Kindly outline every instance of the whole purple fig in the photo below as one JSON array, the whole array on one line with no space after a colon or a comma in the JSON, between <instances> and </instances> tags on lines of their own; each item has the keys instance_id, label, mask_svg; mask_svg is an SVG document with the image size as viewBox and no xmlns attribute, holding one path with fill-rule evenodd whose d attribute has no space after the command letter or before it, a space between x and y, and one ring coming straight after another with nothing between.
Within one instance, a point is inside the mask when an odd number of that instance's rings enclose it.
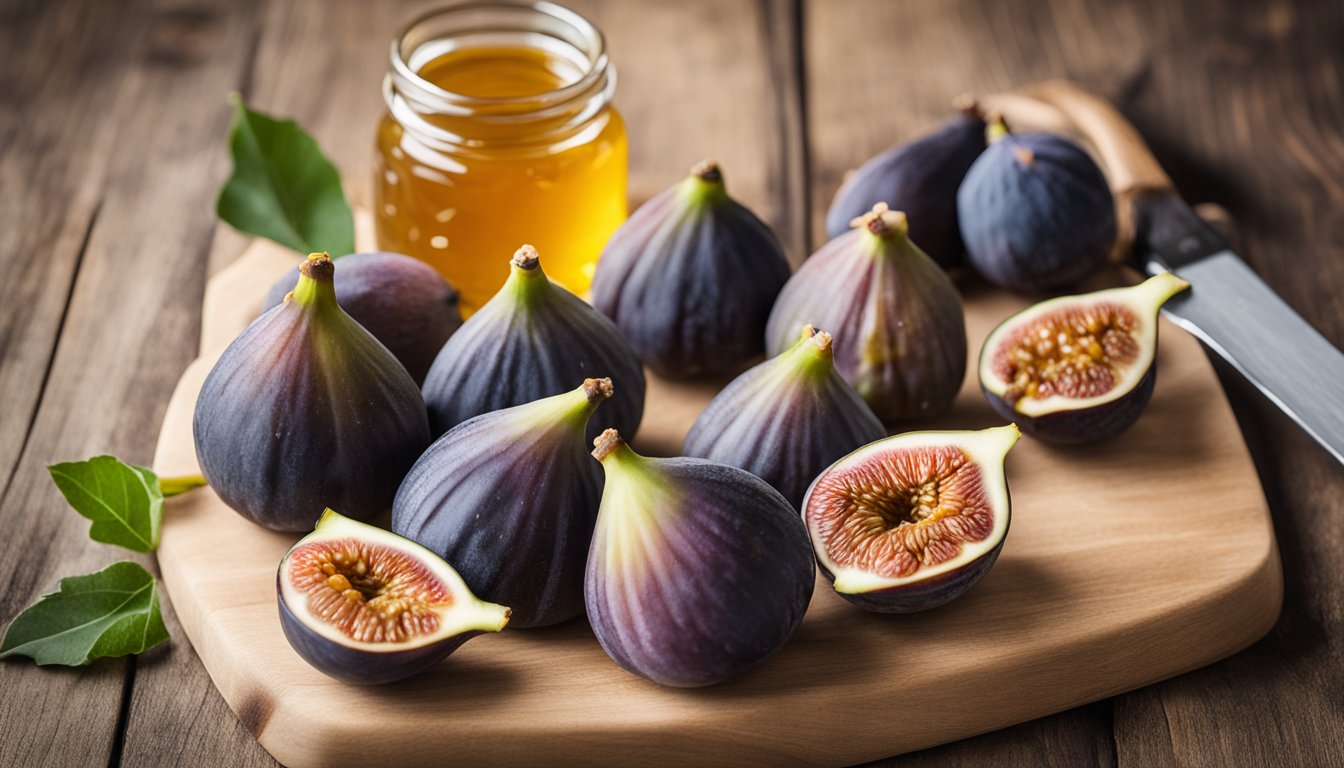
<instances>
[{"instance_id":1,"label":"whole purple fig","mask_svg":"<svg viewBox=\"0 0 1344 768\"><path fill-rule=\"evenodd\" d=\"M744 470L694 458L645 458L633 452L612 429L598 438L593 455L602 462L606 480L585 579L585 601L594 632L606 653L626 670L666 686L691 687L713 684L741 674L766 660L794 634L804 615L814 587L815 569L808 535L799 513L768 484Z\"/></svg>"},{"instance_id":2,"label":"whole purple fig","mask_svg":"<svg viewBox=\"0 0 1344 768\"><path fill-rule=\"evenodd\" d=\"M297 284L285 301L256 319L229 345L206 378L197 401L193 425L196 451L203 475L224 502L252 521L274 530L299 531L310 529L328 505L340 508L354 519L366 519L389 509L402 478L428 444L430 436L423 402L413 379L384 346L338 306L333 285L335 266L326 254L312 254L301 265Z\"/></svg>"},{"instance_id":3,"label":"whole purple fig","mask_svg":"<svg viewBox=\"0 0 1344 768\"><path fill-rule=\"evenodd\" d=\"M832 330L835 367L886 424L934 417L947 411L961 386L967 363L967 343L960 297L947 274L907 236L907 217L880 204L853 223L853 230L827 243L802 265L781 293L767 327L767 352L778 355L794 343L804 325L811 323Z\"/></svg>"},{"instance_id":4,"label":"whole purple fig","mask_svg":"<svg viewBox=\"0 0 1344 768\"><path fill-rule=\"evenodd\" d=\"M689 177L644 203L610 239L599 261L592 285L592 305L615 322L644 363L660 375L676 378L729 371L762 352L762 334L773 302L789 275L789 265L776 238L757 216L727 195L719 166L706 161L693 168Z\"/></svg>"},{"instance_id":5,"label":"whole purple fig","mask_svg":"<svg viewBox=\"0 0 1344 768\"><path fill-rule=\"evenodd\" d=\"M458 292L430 266L409 256L388 252L353 253L337 259L340 266L335 279L335 295L340 307L388 348L405 367L417 384L422 383L433 360L446 341L462 323L458 302ZM264 302L263 311L281 303L299 277L297 268L273 284Z\"/></svg>"},{"instance_id":6,"label":"whole purple fig","mask_svg":"<svg viewBox=\"0 0 1344 768\"><path fill-rule=\"evenodd\" d=\"M582 614L584 569L602 490L602 471L589 454L583 434L590 414L613 393L610 379L589 379L571 392L476 416L450 430L426 451L404 479L393 506L392 531L415 541L452 563L475 594L512 607L514 627L534 627L558 623Z\"/></svg>"},{"instance_id":7,"label":"whole purple fig","mask_svg":"<svg viewBox=\"0 0 1344 768\"><path fill-rule=\"evenodd\" d=\"M1002 119L995 119L988 128L990 145L970 169L957 194L960 228L971 264L986 280L1002 287L1028 293L1042 293L1075 284L1104 265L1116 238L1117 227L1112 196L1105 175L1083 149L1064 137L1043 133L1011 135Z\"/></svg>"},{"instance_id":8,"label":"whole purple fig","mask_svg":"<svg viewBox=\"0 0 1344 768\"><path fill-rule=\"evenodd\" d=\"M600 421L634 433L644 412L645 376L638 357L613 323L576 296L550 281L543 271L537 249L525 244L513 256L510 275L501 289L452 336L437 356L422 387L433 433L439 435L474 416L567 392L586 378L611 377L616 394L601 407ZM602 430L593 423L587 433L590 438Z\"/></svg>"},{"instance_id":9,"label":"whole purple fig","mask_svg":"<svg viewBox=\"0 0 1344 768\"><path fill-rule=\"evenodd\" d=\"M832 359L832 335L806 325L801 338L791 349L746 371L724 388L694 423L684 442L683 454L744 468L768 482L796 507L800 506L810 483L825 467L858 447L887 436L882 423L849 384L836 371Z\"/></svg>"},{"instance_id":10,"label":"whole purple fig","mask_svg":"<svg viewBox=\"0 0 1344 768\"><path fill-rule=\"evenodd\" d=\"M972 100L959 100L957 106L961 114L915 140L892 148L868 160L848 177L837 191L826 216L827 235L833 239L848 231L852 220L861 216L880 201L907 213L910 221L910 236L944 269L960 266L964 260L964 247L957 223L957 190L968 170L985 148L985 123L982 114Z\"/></svg>"}]
</instances>

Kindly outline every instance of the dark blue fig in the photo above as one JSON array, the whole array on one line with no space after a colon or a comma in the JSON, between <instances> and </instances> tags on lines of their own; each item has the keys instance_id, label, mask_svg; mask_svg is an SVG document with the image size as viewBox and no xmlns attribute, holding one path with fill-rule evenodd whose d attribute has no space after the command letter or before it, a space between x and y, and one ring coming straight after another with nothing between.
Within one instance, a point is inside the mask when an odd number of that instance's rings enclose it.
<instances>
[{"instance_id":1,"label":"dark blue fig","mask_svg":"<svg viewBox=\"0 0 1344 768\"><path fill-rule=\"evenodd\" d=\"M765 480L796 507L800 507L809 484L825 467L858 447L886 436L885 428L864 401L836 371L833 363L831 334L806 326L799 341L791 349L746 371L724 388L694 423L685 440L683 454L742 468Z\"/></svg>"},{"instance_id":2,"label":"dark blue fig","mask_svg":"<svg viewBox=\"0 0 1344 768\"><path fill-rule=\"evenodd\" d=\"M584 379L610 377L615 395L602 406L598 421L634 433L643 415L646 382L640 361L620 332L608 319L577 297L547 279L534 246L524 245L513 256L510 275L501 289L454 334L435 359L422 389L433 433L438 436L474 416L567 392ZM601 431L594 423L586 432L589 439Z\"/></svg>"},{"instance_id":3,"label":"dark blue fig","mask_svg":"<svg viewBox=\"0 0 1344 768\"><path fill-rule=\"evenodd\" d=\"M999 555L1009 528L1011 508L1003 461L1021 434L1012 424L978 431L910 432L871 443L836 462L817 478L807 493L803 513L819 567L842 598L864 609L884 613L910 613L940 606L963 594L989 571Z\"/></svg>"},{"instance_id":4,"label":"dark blue fig","mask_svg":"<svg viewBox=\"0 0 1344 768\"><path fill-rule=\"evenodd\" d=\"M707 161L696 166L688 178L650 199L612 236L600 258L592 284L592 305L615 322L644 363L660 375L675 378L714 374L732 370L763 351L762 336L771 306L789 276L789 265L775 236L757 216L727 195L719 166Z\"/></svg>"},{"instance_id":5,"label":"dark blue fig","mask_svg":"<svg viewBox=\"0 0 1344 768\"><path fill-rule=\"evenodd\" d=\"M948 275L908 238L906 216L879 203L846 234L828 242L804 263L781 292L767 327L767 353L777 356L792 345L806 324L827 328L834 334L834 365L884 423L933 418L948 410L965 376L967 343L960 297Z\"/></svg>"},{"instance_id":6,"label":"dark blue fig","mask_svg":"<svg viewBox=\"0 0 1344 768\"><path fill-rule=\"evenodd\" d=\"M1083 149L1064 137L1044 133L1011 135L1001 120L995 120L989 127L990 145L968 172L956 196L960 228L970 263L986 280L1005 288L1028 293L1040 293L1073 285L1106 264L1116 237L1117 227L1112 196L1103 172Z\"/></svg>"},{"instance_id":7,"label":"dark blue fig","mask_svg":"<svg viewBox=\"0 0 1344 768\"><path fill-rule=\"evenodd\" d=\"M424 405L413 379L385 347L338 306L333 285L334 264L325 254L314 254L302 263L296 286L283 303L260 316L229 345L206 378L197 400L193 423L196 452L203 475L222 500L245 517L272 530L299 531L309 529L328 504L341 507L349 516L364 520L389 509L401 480L431 440Z\"/></svg>"},{"instance_id":8,"label":"dark blue fig","mask_svg":"<svg viewBox=\"0 0 1344 768\"><path fill-rule=\"evenodd\" d=\"M960 114L924 136L890 149L870 159L848 176L837 192L827 213L826 226L828 237L835 238L848 231L852 222L880 202L907 213L910 221L910 236L944 269L960 266L964 260L964 248L957 223L957 190L968 170L985 147L985 121L973 101L958 104Z\"/></svg>"},{"instance_id":9,"label":"dark blue fig","mask_svg":"<svg viewBox=\"0 0 1344 768\"><path fill-rule=\"evenodd\" d=\"M430 266L409 256L388 252L353 253L338 259L340 267L335 278L336 299L341 308L388 348L405 367L417 384L422 383L435 356L462 321L458 305L458 292ZM297 268L273 284L265 299L263 311L279 304L293 287L299 275Z\"/></svg>"},{"instance_id":10,"label":"dark blue fig","mask_svg":"<svg viewBox=\"0 0 1344 768\"><path fill-rule=\"evenodd\" d=\"M509 620L509 608L478 600L450 565L418 544L380 529L346 518L328 508L312 532L293 546L281 561L277 575L277 595L282 629L291 646L305 661L331 677L355 684L381 684L412 676L438 663L471 637L503 629Z\"/></svg>"},{"instance_id":11,"label":"dark blue fig","mask_svg":"<svg viewBox=\"0 0 1344 768\"><path fill-rule=\"evenodd\" d=\"M584 433L590 414L613 393L610 379L589 379L572 392L477 416L455 427L434 443L411 469L397 495L392 514L392 531L414 540L453 563L471 590L484 598L511 606L516 627L546 626L582 614L584 570L602 490L602 471L588 453Z\"/></svg>"},{"instance_id":12,"label":"dark blue fig","mask_svg":"<svg viewBox=\"0 0 1344 768\"><path fill-rule=\"evenodd\" d=\"M585 589L588 617L599 642L611 658L628 671L664 685L682 687L706 686L735 677L767 660L794 634L804 615L814 587L815 571L805 529L796 510L768 484L742 469L693 458L645 458L634 453L612 429L598 438L593 455L601 461L607 478L588 562Z\"/></svg>"},{"instance_id":13,"label":"dark blue fig","mask_svg":"<svg viewBox=\"0 0 1344 768\"><path fill-rule=\"evenodd\" d=\"M1139 418L1151 397L1155 384L1158 310L1169 298L1189 287L1189 283L1170 273L1162 273L1134 286L1042 301L1010 317L992 331L983 345L979 362L979 377L983 393L995 411L1019 424L1023 432L1051 443L1080 443L1107 439L1129 428Z\"/></svg>"}]
</instances>

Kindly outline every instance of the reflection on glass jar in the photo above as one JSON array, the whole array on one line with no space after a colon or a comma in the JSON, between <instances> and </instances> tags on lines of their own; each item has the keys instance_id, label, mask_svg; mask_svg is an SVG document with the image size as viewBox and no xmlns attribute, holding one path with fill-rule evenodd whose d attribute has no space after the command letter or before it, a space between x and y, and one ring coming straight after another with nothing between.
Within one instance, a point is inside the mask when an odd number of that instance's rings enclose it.
<instances>
[{"instance_id":1,"label":"reflection on glass jar","mask_svg":"<svg viewBox=\"0 0 1344 768\"><path fill-rule=\"evenodd\" d=\"M461 291L464 310L476 310L504 283L511 254L522 242L536 245L549 276L573 292L585 296L602 246L626 216L627 140L623 121L611 104L616 79L600 32L581 16L544 1L531 5L475 4L451 7L426 15L410 25L392 44L391 69L383 84L388 109L377 132L375 196L378 248L407 253L432 264Z\"/></svg>"}]
</instances>

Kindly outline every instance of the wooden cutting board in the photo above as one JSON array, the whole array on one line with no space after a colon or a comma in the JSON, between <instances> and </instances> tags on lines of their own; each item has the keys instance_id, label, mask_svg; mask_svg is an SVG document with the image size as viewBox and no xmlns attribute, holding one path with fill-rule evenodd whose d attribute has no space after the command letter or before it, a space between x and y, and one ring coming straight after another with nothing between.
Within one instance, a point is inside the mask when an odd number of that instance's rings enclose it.
<instances>
[{"instance_id":1,"label":"wooden cutting board","mask_svg":"<svg viewBox=\"0 0 1344 768\"><path fill-rule=\"evenodd\" d=\"M1014 516L1001 559L988 576L959 601L926 614L882 617L851 607L820 580L806 620L793 640L770 662L742 679L704 690L664 689L624 672L605 656L584 621L542 630L513 630L472 640L440 666L413 680L377 688L354 688L318 674L291 650L280 631L275 596L275 567L297 536L264 531L232 512L208 488L168 500L158 557L164 584L189 639L232 710L278 760L292 766L489 764L852 764L971 736L1133 689L1223 658L1261 638L1278 616L1282 595L1280 565L1265 500L1234 417L1198 343L1163 321L1156 395L1140 423L1118 439L1093 447L1053 448L1024 437L1007 461ZM224 346L255 316L266 288L297 261L292 253L260 243L210 281L205 298L201 357L184 373L165 416L154 467L162 475L197 473L190 423L200 383ZM651 380L637 448L650 453L671 454L716 387ZM974 289L965 297L972 356L992 326L1025 303L1007 294ZM983 400L971 375L950 417L933 426L976 428L1002 423Z\"/></svg>"}]
</instances>

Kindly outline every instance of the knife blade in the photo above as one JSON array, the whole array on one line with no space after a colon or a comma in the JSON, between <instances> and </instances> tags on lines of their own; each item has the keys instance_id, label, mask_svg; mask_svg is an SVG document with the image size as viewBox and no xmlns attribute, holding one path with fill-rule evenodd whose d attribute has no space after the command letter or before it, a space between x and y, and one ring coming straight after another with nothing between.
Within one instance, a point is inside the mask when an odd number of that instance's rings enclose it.
<instances>
[{"instance_id":1,"label":"knife blade","mask_svg":"<svg viewBox=\"0 0 1344 768\"><path fill-rule=\"evenodd\" d=\"M1275 293L1188 205L1173 193L1136 200L1136 256L1143 271L1149 274L1170 270L1190 283L1191 289L1170 299L1163 308L1163 315L1202 341L1208 349L1222 357L1339 461L1344 464L1344 355Z\"/></svg>"}]
</instances>

